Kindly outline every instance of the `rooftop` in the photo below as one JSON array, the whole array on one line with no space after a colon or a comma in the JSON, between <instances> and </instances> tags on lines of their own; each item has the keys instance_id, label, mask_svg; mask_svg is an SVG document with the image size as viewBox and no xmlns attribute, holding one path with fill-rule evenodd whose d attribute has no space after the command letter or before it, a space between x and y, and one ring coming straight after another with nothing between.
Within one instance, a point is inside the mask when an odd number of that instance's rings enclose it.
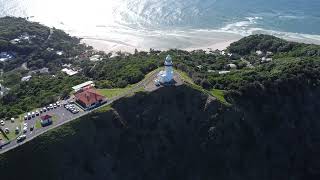
<instances>
[{"instance_id":1,"label":"rooftop","mask_svg":"<svg viewBox=\"0 0 320 180\"><path fill-rule=\"evenodd\" d=\"M72 87L73 90L78 91L82 88L88 86L94 86L94 82L92 81L88 81L86 82L85 82L76 86Z\"/></svg>"},{"instance_id":2,"label":"rooftop","mask_svg":"<svg viewBox=\"0 0 320 180\"><path fill-rule=\"evenodd\" d=\"M61 71L66 73L67 75L72 76L78 73L78 71L75 71L72 69L65 68L61 70Z\"/></svg>"},{"instance_id":3,"label":"rooftop","mask_svg":"<svg viewBox=\"0 0 320 180\"><path fill-rule=\"evenodd\" d=\"M49 115L44 115L46 116L41 116L41 120L47 120L53 117Z\"/></svg>"},{"instance_id":4,"label":"rooftop","mask_svg":"<svg viewBox=\"0 0 320 180\"><path fill-rule=\"evenodd\" d=\"M92 104L96 103L105 99L105 97L99 94L95 88L90 88L88 89L87 89L83 91L76 94L75 95L76 99L81 102L87 106L91 106Z\"/></svg>"},{"instance_id":5,"label":"rooftop","mask_svg":"<svg viewBox=\"0 0 320 180\"><path fill-rule=\"evenodd\" d=\"M27 75L29 76L22 77L21 81L28 81L33 77L31 75Z\"/></svg>"}]
</instances>

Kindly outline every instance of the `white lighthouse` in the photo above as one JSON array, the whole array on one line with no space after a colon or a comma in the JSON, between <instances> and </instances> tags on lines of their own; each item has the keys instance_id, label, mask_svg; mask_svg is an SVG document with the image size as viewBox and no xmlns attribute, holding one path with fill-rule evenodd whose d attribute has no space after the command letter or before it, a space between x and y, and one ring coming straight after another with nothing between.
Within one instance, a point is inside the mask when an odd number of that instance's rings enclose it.
<instances>
[{"instance_id":1,"label":"white lighthouse","mask_svg":"<svg viewBox=\"0 0 320 180\"><path fill-rule=\"evenodd\" d=\"M165 60L164 65L165 65L165 69L164 71L160 71L158 75L158 77L155 81L156 85L165 84L170 84L173 80L173 64L172 59L170 55L168 55Z\"/></svg>"}]
</instances>

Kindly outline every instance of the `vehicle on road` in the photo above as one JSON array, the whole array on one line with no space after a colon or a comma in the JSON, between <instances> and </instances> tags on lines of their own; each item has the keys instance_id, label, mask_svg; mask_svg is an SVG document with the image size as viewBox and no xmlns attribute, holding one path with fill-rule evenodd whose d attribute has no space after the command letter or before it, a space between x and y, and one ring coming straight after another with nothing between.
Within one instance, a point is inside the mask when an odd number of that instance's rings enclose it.
<instances>
[{"instance_id":1,"label":"vehicle on road","mask_svg":"<svg viewBox=\"0 0 320 180\"><path fill-rule=\"evenodd\" d=\"M26 135L21 135L17 138L17 142L21 142L25 140L26 139Z\"/></svg>"}]
</instances>

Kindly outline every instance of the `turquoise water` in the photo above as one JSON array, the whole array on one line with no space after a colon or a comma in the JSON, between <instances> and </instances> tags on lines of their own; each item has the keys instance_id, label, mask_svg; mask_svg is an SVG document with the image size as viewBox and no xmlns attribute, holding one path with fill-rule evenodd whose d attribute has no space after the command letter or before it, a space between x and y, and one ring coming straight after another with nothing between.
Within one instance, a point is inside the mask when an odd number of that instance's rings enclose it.
<instances>
[{"instance_id":1,"label":"turquoise water","mask_svg":"<svg viewBox=\"0 0 320 180\"><path fill-rule=\"evenodd\" d=\"M44 24L57 27L65 30L71 34L75 35L95 41L100 41L109 48L116 47L160 48L189 48L210 46L214 42L219 43L240 38L240 37L258 33L270 34L291 40L320 44L320 0L252 0L248 1L240 0L92 0L88 1L70 0L26 0L22 1L18 0L0 0L0 16L4 16L8 15L26 17L33 16L31 20L38 21Z\"/></svg>"}]
</instances>

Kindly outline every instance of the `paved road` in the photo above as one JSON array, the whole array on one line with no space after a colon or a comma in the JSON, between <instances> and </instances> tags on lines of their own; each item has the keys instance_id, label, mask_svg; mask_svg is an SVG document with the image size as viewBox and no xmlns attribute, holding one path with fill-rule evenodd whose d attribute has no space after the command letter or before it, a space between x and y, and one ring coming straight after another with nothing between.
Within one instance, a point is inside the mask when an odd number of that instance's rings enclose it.
<instances>
[{"instance_id":1,"label":"paved road","mask_svg":"<svg viewBox=\"0 0 320 180\"><path fill-rule=\"evenodd\" d=\"M23 141L19 143L15 140L11 141L8 145L4 146L0 150L0 154L4 153L17 147L27 142L32 140L38 136L50 130L60 126L74 120L86 115L94 111L95 110L111 104L115 101L123 97L127 96L136 92L141 88L143 88L152 81L156 78L157 74L160 70L159 71L155 71L146 78L135 85L135 86L124 93L118 96L108 99L107 103L106 103L101 106L89 111L82 111L75 115L66 110L65 108L61 106L56 109L50 111L43 114L53 114L57 116L58 116L56 122L55 122L51 125L43 128L35 129L32 133L29 128L28 131L26 134L27 138ZM30 129L30 125L35 125L36 120L35 118L27 121L28 125L28 129L29 127Z\"/></svg>"}]
</instances>

